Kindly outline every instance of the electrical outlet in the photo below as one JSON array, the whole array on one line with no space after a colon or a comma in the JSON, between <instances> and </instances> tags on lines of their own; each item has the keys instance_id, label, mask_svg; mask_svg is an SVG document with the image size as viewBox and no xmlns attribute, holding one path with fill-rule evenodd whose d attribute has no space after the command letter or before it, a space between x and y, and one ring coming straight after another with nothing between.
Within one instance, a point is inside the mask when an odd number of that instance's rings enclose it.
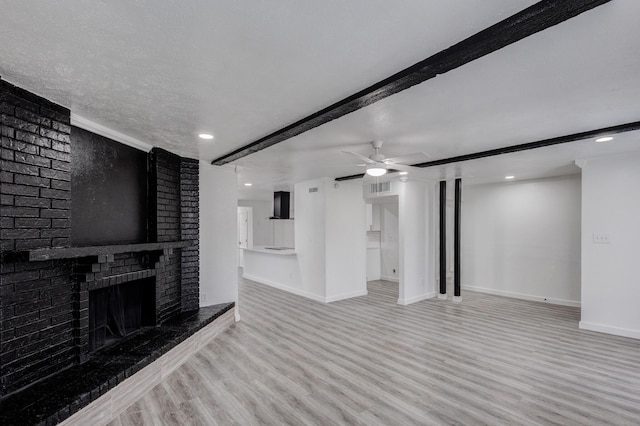
<instances>
[{"instance_id":1,"label":"electrical outlet","mask_svg":"<svg viewBox=\"0 0 640 426\"><path fill-rule=\"evenodd\" d=\"M609 244L611 243L611 239L610 234L600 233L594 233L593 236L593 243L596 244Z\"/></svg>"}]
</instances>

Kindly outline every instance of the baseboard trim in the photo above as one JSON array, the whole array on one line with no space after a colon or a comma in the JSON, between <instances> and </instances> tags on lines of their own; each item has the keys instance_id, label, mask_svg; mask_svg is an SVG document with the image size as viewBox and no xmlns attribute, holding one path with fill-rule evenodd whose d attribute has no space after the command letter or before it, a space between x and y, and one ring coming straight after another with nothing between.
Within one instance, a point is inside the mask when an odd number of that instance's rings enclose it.
<instances>
[{"instance_id":1,"label":"baseboard trim","mask_svg":"<svg viewBox=\"0 0 640 426\"><path fill-rule=\"evenodd\" d=\"M274 288L294 294L300 296L322 303L326 303L325 297L321 296L298 289L286 286L282 284L253 275L243 273L242 276L243 278L259 283L267 285Z\"/></svg>"},{"instance_id":2,"label":"baseboard trim","mask_svg":"<svg viewBox=\"0 0 640 426\"><path fill-rule=\"evenodd\" d=\"M327 297L325 299L325 303L329 303L342 300L349 299L349 298L365 296L369 293L368 292L365 288L364 290L361 290L349 293L345 293L333 296Z\"/></svg>"},{"instance_id":3,"label":"baseboard trim","mask_svg":"<svg viewBox=\"0 0 640 426\"><path fill-rule=\"evenodd\" d=\"M539 302L572 307L580 307L582 302L560 299L546 298L541 296L537 296L514 292L505 291L473 286L463 286L461 290L466 290L495 295L519 299Z\"/></svg>"},{"instance_id":4,"label":"baseboard trim","mask_svg":"<svg viewBox=\"0 0 640 426\"><path fill-rule=\"evenodd\" d=\"M381 275L380 280L394 282L399 283L399 278L394 277L382 276Z\"/></svg>"},{"instance_id":5,"label":"baseboard trim","mask_svg":"<svg viewBox=\"0 0 640 426\"><path fill-rule=\"evenodd\" d=\"M592 331L614 335L636 339L640 339L640 330L636 330L617 327L583 321L579 321L579 327L580 329Z\"/></svg>"},{"instance_id":6,"label":"baseboard trim","mask_svg":"<svg viewBox=\"0 0 640 426\"><path fill-rule=\"evenodd\" d=\"M411 304L424 300L430 299L436 297L436 292L432 292L416 296L409 298L401 299L399 298L397 302L400 305L406 305L404 306Z\"/></svg>"}]
</instances>

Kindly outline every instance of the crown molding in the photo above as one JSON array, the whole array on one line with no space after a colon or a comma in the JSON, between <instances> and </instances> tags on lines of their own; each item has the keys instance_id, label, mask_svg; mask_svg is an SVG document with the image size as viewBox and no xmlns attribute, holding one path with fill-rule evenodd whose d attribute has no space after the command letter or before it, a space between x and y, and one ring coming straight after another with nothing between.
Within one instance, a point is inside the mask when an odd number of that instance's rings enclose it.
<instances>
[{"instance_id":1,"label":"crown molding","mask_svg":"<svg viewBox=\"0 0 640 426\"><path fill-rule=\"evenodd\" d=\"M72 112L70 119L72 125L116 141L118 142L146 152L148 152L154 147L152 145L106 127L87 119Z\"/></svg>"}]
</instances>

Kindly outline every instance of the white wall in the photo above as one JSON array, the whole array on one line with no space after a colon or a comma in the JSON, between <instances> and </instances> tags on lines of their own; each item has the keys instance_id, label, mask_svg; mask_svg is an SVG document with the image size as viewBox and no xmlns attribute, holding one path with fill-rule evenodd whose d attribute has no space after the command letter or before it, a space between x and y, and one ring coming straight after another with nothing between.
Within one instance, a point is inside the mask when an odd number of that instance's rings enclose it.
<instances>
[{"instance_id":1,"label":"white wall","mask_svg":"<svg viewBox=\"0 0 640 426\"><path fill-rule=\"evenodd\" d=\"M461 245L461 279L463 288L508 296L573 306L580 306L580 257L581 183L580 174L569 176L463 187Z\"/></svg>"},{"instance_id":2,"label":"white wall","mask_svg":"<svg viewBox=\"0 0 640 426\"><path fill-rule=\"evenodd\" d=\"M273 235L271 223L269 219L272 215L272 201L262 200L238 200L238 206L252 207L253 211L253 218L252 222L253 230L253 244L256 246L267 246L273 244Z\"/></svg>"},{"instance_id":3,"label":"white wall","mask_svg":"<svg viewBox=\"0 0 640 426\"><path fill-rule=\"evenodd\" d=\"M433 203L435 199L434 185L410 180L399 184L399 252L400 266L399 272L400 282L398 303L406 305L430 298L435 297L434 240Z\"/></svg>"},{"instance_id":4,"label":"white wall","mask_svg":"<svg viewBox=\"0 0 640 426\"><path fill-rule=\"evenodd\" d=\"M399 202L398 197L393 197L392 201L374 205L374 212L376 212L380 222L381 236L380 240L381 244L380 254L381 274L381 279L386 280L395 281L399 281Z\"/></svg>"},{"instance_id":5,"label":"white wall","mask_svg":"<svg viewBox=\"0 0 640 426\"><path fill-rule=\"evenodd\" d=\"M295 209L297 213L294 221L295 229L295 244L301 279L300 290L324 298L326 277L325 258L326 249L325 242L325 181L320 179L295 184ZM318 188L317 192L309 193L309 188Z\"/></svg>"},{"instance_id":6,"label":"white wall","mask_svg":"<svg viewBox=\"0 0 640 426\"><path fill-rule=\"evenodd\" d=\"M381 278L380 260L381 258L380 251L379 247L375 248L367 247L367 268L366 277L367 281L380 280Z\"/></svg>"},{"instance_id":7,"label":"white wall","mask_svg":"<svg viewBox=\"0 0 640 426\"><path fill-rule=\"evenodd\" d=\"M206 162L201 161L199 170L200 202L200 305L205 306L238 300L237 251L237 199L236 174L232 168L213 166Z\"/></svg>"},{"instance_id":8,"label":"white wall","mask_svg":"<svg viewBox=\"0 0 640 426\"><path fill-rule=\"evenodd\" d=\"M362 186L360 182L341 182L337 189L331 179L325 182L325 216L326 246L326 292L325 297L328 302L367 294L366 270L367 266L366 209L362 193ZM299 218L301 213L297 209Z\"/></svg>"},{"instance_id":9,"label":"white wall","mask_svg":"<svg viewBox=\"0 0 640 426\"><path fill-rule=\"evenodd\" d=\"M296 195L295 246L300 273L301 283L295 290L309 294L315 299L319 296L325 303L366 294L366 255L367 251L366 228L366 212L361 183L340 183L336 189L332 178L323 178L299 183L294 186ZM316 192L309 192L309 188L317 188Z\"/></svg>"},{"instance_id":10,"label":"white wall","mask_svg":"<svg viewBox=\"0 0 640 426\"><path fill-rule=\"evenodd\" d=\"M292 219L275 219L271 220L272 232L273 233L272 242L273 246L282 247L295 248L295 221Z\"/></svg>"},{"instance_id":11,"label":"white wall","mask_svg":"<svg viewBox=\"0 0 640 426\"><path fill-rule=\"evenodd\" d=\"M580 323L581 328L635 338L640 338L640 261L638 244L640 239L640 153L616 157L590 160L583 166L582 179L582 315ZM594 244L593 234L607 234L610 238L610 244Z\"/></svg>"}]
</instances>

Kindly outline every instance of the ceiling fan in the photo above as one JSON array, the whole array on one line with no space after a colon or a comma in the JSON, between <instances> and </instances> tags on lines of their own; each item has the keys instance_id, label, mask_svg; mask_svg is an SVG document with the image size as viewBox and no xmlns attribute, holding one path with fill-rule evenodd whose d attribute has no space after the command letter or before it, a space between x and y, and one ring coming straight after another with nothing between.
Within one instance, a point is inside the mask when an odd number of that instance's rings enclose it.
<instances>
[{"instance_id":1,"label":"ceiling fan","mask_svg":"<svg viewBox=\"0 0 640 426\"><path fill-rule=\"evenodd\" d=\"M365 161L365 163L358 166L366 166L366 174L373 177L378 177L383 175L392 170L398 170L402 172L423 172L422 168L405 165L400 163L407 162L421 162L430 156L422 152L405 155L400 157L386 158L380 151L384 142L380 140L370 142L375 152L368 157L349 151L341 151Z\"/></svg>"}]
</instances>

